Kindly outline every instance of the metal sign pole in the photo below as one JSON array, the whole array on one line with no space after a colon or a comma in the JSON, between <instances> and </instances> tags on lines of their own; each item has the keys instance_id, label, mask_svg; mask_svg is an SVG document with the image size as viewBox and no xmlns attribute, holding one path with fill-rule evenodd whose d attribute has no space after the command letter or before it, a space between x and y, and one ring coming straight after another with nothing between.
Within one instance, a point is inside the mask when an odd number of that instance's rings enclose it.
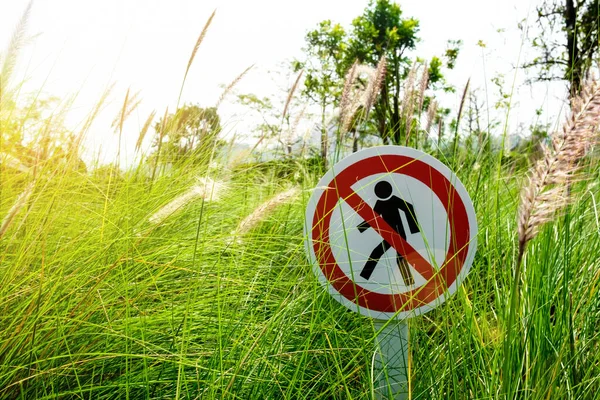
<instances>
[{"instance_id":1,"label":"metal sign pole","mask_svg":"<svg viewBox=\"0 0 600 400\"><path fill-rule=\"evenodd\" d=\"M388 321L380 320L374 320L374 327L378 333L375 341L376 347L373 366L373 385L375 398L379 400L401 400L408 399L409 388L408 387L408 355L409 347L408 326L406 322L402 321L391 321L385 326Z\"/></svg>"}]
</instances>

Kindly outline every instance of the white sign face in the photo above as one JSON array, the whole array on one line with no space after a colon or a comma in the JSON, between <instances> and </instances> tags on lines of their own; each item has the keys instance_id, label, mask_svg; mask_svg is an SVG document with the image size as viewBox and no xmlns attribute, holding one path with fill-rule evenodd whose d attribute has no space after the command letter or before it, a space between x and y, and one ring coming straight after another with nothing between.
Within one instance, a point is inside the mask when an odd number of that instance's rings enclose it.
<instances>
[{"instance_id":1,"label":"white sign face","mask_svg":"<svg viewBox=\"0 0 600 400\"><path fill-rule=\"evenodd\" d=\"M418 315L433 309L454 293L466 276L474 258L476 247L477 223L472 203L462 183L446 166L434 158L418 150L399 146L382 146L362 150L347 157L333 166L319 182L308 203L305 222L308 256L314 266L313 271L335 299L353 311L376 319L406 318Z\"/></svg>"}]
</instances>

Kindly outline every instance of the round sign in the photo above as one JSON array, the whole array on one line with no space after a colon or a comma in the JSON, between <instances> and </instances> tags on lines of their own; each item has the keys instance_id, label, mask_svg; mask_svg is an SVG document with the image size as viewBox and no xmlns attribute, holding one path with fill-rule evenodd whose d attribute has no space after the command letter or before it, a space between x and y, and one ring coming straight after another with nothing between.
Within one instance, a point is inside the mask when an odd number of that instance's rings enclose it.
<instances>
[{"instance_id":1,"label":"round sign","mask_svg":"<svg viewBox=\"0 0 600 400\"><path fill-rule=\"evenodd\" d=\"M305 231L308 255L316 275L334 298L349 309L376 319L406 318L419 315L438 306L454 293L466 276L474 258L476 247L477 223L473 206L466 189L450 169L433 157L415 149L398 146L382 146L362 150L345 158L333 166L319 182L310 199L306 210Z\"/></svg>"}]
</instances>

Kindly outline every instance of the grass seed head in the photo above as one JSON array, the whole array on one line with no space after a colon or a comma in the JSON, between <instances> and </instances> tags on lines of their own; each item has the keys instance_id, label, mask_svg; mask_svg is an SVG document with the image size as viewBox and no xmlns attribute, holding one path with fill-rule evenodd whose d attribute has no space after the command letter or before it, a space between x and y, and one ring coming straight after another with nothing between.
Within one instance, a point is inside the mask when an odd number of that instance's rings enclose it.
<instances>
[{"instance_id":1,"label":"grass seed head","mask_svg":"<svg viewBox=\"0 0 600 400\"><path fill-rule=\"evenodd\" d=\"M33 192L35 186L35 182L30 182L23 191L19 195L3 220L0 226L0 239L2 238L12 223L15 217L23 208L26 205L29 198Z\"/></svg>"},{"instance_id":2,"label":"grass seed head","mask_svg":"<svg viewBox=\"0 0 600 400\"><path fill-rule=\"evenodd\" d=\"M583 86L579 96L573 98L571 104L571 114L565 123L561 132L553 135L550 145L542 144L543 155L532 168L527 183L521 191L521 202L518 214L518 230L521 253L523 252L527 243L535 237L542 225L556 218L557 212L575 200L568 190L580 169L580 161L598 140L598 132L597 127L600 120L600 89L596 81L588 81Z\"/></svg>"},{"instance_id":3,"label":"grass seed head","mask_svg":"<svg viewBox=\"0 0 600 400\"><path fill-rule=\"evenodd\" d=\"M29 171L29 167L28 167L22 163L19 159L11 155L11 154L0 152L0 164L1 164L24 173L28 173Z\"/></svg>"},{"instance_id":4,"label":"grass seed head","mask_svg":"<svg viewBox=\"0 0 600 400\"><path fill-rule=\"evenodd\" d=\"M256 225L262 221L280 205L287 202L291 201L299 195L300 191L297 187L293 187L272 197L260 205L250 214L240 222L235 230L231 233L232 241L234 237L239 237L244 235L254 228Z\"/></svg>"},{"instance_id":5,"label":"grass seed head","mask_svg":"<svg viewBox=\"0 0 600 400\"><path fill-rule=\"evenodd\" d=\"M139 134L136 144L135 148L136 152L140 150L141 146L146 135L156 115L156 111L155 110L150 113L150 114L144 124Z\"/></svg>"},{"instance_id":6,"label":"grass seed head","mask_svg":"<svg viewBox=\"0 0 600 400\"><path fill-rule=\"evenodd\" d=\"M381 90L386 75L387 69L387 62L385 57L382 57L379 62L373 77L369 81L365 95L364 105L365 109L365 118L367 118L369 113L377 98Z\"/></svg>"},{"instance_id":7,"label":"grass seed head","mask_svg":"<svg viewBox=\"0 0 600 400\"><path fill-rule=\"evenodd\" d=\"M288 109L294 94L297 88L302 76L305 70L301 70L296 79L289 92L283 109L282 116L282 120L285 119Z\"/></svg>"},{"instance_id":8,"label":"grass seed head","mask_svg":"<svg viewBox=\"0 0 600 400\"><path fill-rule=\"evenodd\" d=\"M149 222L153 224L159 224L163 222L169 217L177 212L187 205L197 200L202 199L206 202L219 200L222 193L226 187L225 183L221 181L215 181L212 179L207 177L198 179L198 184L194 185L187 191L168 203L160 209L149 218Z\"/></svg>"},{"instance_id":9,"label":"grass seed head","mask_svg":"<svg viewBox=\"0 0 600 400\"><path fill-rule=\"evenodd\" d=\"M437 102L438 101L432 100L429 105L427 111L427 117L425 131L428 133L430 130L434 120L437 113Z\"/></svg>"},{"instance_id":10,"label":"grass seed head","mask_svg":"<svg viewBox=\"0 0 600 400\"><path fill-rule=\"evenodd\" d=\"M218 108L225 99L227 96L233 89L244 77L254 66L254 64L247 68L230 83L230 84L226 86L221 95L217 101L215 108Z\"/></svg>"}]
</instances>

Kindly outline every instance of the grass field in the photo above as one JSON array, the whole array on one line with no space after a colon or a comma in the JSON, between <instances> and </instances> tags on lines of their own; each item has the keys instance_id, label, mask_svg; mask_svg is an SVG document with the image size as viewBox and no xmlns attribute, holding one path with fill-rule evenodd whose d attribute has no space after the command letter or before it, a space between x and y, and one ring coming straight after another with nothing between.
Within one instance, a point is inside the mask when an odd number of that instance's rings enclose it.
<instances>
[{"instance_id":1,"label":"grass field","mask_svg":"<svg viewBox=\"0 0 600 400\"><path fill-rule=\"evenodd\" d=\"M158 175L153 183L141 168L125 172L107 169L94 173L76 172L69 164L42 166L26 203L13 219L0 242L1 285L0 398L287 398L291 399L370 398L374 332L372 322L345 309L329 297L313 275L305 255L302 234L305 204L321 172L302 162L280 162L265 168L244 163L231 171L223 167L203 168L186 165ZM479 224L478 251L469 276L453 298L434 311L410 321L410 398L529 398L533 399L600 398L600 295L600 222L596 205L599 192L597 162L586 168L587 180L574 185L572 193L579 200L544 228L528 246L518 287L513 284L517 246L516 213L524 171L516 173L493 157L462 160L456 172L473 198ZM218 194L196 198L159 222L149 223L150 216L208 175L223 182ZM22 173L2 167L0 215L5 215L31 179ZM506 329L512 289L519 290L514 330ZM272 197L295 187L285 199L273 201ZM250 221L238 228L240 222L255 212ZM256 208L272 198L268 207Z\"/></svg>"},{"instance_id":2,"label":"grass field","mask_svg":"<svg viewBox=\"0 0 600 400\"><path fill-rule=\"evenodd\" d=\"M372 321L342 307L322 289L306 257L303 233L305 209L312 190L325 171L313 158L284 156L260 163L251 155L245 160L194 158L165 169L148 158L131 168L108 166L81 168L77 149L60 157L40 159L30 167L4 154L7 143L0 143L0 356L0 399L58 398L174 399L371 399L373 394L372 365L376 332ZM453 297L437 309L409 321L410 343L409 398L415 399L600 399L600 217L597 203L600 199L598 151L589 151L576 162L582 167L567 193L571 203L565 207L551 207L537 236L528 243L521 263L518 218L522 190L532 172L534 155L503 154L502 146L467 147L462 142L455 150L445 141L439 149L430 142L425 149L455 171L473 200L479 226L478 249L469 275ZM3 102L1 128L11 127L13 113ZM204 34L204 30L189 60L186 76ZM121 134L127 106L126 99L117 133Z\"/></svg>"}]
</instances>

